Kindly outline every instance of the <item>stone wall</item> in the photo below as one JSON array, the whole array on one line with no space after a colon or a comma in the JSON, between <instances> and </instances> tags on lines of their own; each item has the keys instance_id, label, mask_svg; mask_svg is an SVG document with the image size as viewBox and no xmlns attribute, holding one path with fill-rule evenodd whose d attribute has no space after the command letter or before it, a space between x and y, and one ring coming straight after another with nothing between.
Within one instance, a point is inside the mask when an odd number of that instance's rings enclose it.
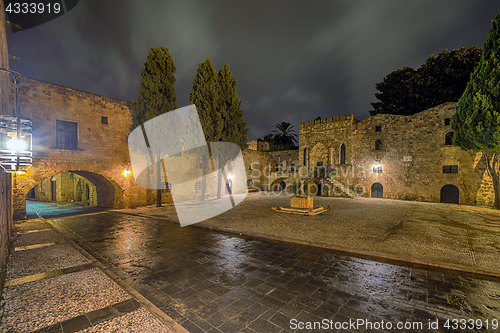
<instances>
[{"instance_id":1,"label":"stone wall","mask_svg":"<svg viewBox=\"0 0 500 333\"><path fill-rule=\"evenodd\" d=\"M364 196L370 196L373 183L380 183L383 187L383 197L388 198L437 202L441 201L441 190L444 185L455 185L459 190L459 203L489 205L491 200L491 185L484 176L485 166L480 154L464 151L453 145L445 144L446 134L452 131L446 120L454 114L456 103L446 103L410 116L401 116L380 114L359 122L350 115L318 120L301 124L299 133L301 165L304 163L304 149L307 163L311 171L320 161L324 165L337 165L339 172L336 178L342 183L351 186L356 185L364 190ZM443 166L458 166L458 173L443 173ZM340 164L340 146L345 144L345 162ZM373 173L374 165L382 168L382 173ZM380 140L380 146L376 147L376 140Z\"/></svg>"},{"instance_id":2,"label":"stone wall","mask_svg":"<svg viewBox=\"0 0 500 333\"><path fill-rule=\"evenodd\" d=\"M247 181L251 179L252 187L262 190L265 188L268 173L270 173L264 169L269 166L268 156L268 152L261 150L256 150L246 149L242 151L243 159L245 164Z\"/></svg>"},{"instance_id":3,"label":"stone wall","mask_svg":"<svg viewBox=\"0 0 500 333\"><path fill-rule=\"evenodd\" d=\"M5 273L5 266L8 255L9 240L11 232L12 218L11 175L4 172L4 170L0 168L0 291L2 290ZM9 69L7 40L6 35L5 24L4 7L3 0L0 0L0 68ZM4 72L0 72L0 114L5 114L9 112L11 107L10 98L11 85L9 84L10 80L10 76Z\"/></svg>"},{"instance_id":4,"label":"stone wall","mask_svg":"<svg viewBox=\"0 0 500 333\"><path fill-rule=\"evenodd\" d=\"M11 185L11 176L3 171L3 169L0 169L0 292L3 286L4 270L7 258L8 258L8 252L9 240L11 232L12 218L12 213L11 206L12 208Z\"/></svg>"},{"instance_id":5,"label":"stone wall","mask_svg":"<svg viewBox=\"0 0 500 333\"><path fill-rule=\"evenodd\" d=\"M61 173L69 172L86 174L81 176L89 180L96 188L96 193L115 196L110 198L97 199L98 205L112 206L116 208L140 206L153 203L154 197L149 191L137 186L132 177L123 175L123 170L131 168L127 141L132 123L130 111L126 102L25 77L19 87L19 100L21 115L33 119L33 165L26 174L17 174L13 176L14 194L14 216L22 219L25 215L25 197L29 190L41 182ZM56 126L58 120L77 124L77 149L61 149L57 144ZM66 194L66 190L59 189L60 195ZM58 200L65 201L69 198L58 197Z\"/></svg>"}]
</instances>

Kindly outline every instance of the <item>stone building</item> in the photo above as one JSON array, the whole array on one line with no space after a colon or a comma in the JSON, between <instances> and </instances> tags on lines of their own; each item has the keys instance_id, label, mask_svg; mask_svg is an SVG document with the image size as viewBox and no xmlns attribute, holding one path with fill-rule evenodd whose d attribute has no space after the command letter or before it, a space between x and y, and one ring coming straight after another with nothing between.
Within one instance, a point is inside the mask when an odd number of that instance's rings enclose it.
<instances>
[{"instance_id":1,"label":"stone building","mask_svg":"<svg viewBox=\"0 0 500 333\"><path fill-rule=\"evenodd\" d=\"M131 207L151 204L155 198L152 192L136 185L130 173L130 163L127 139L132 125L131 113L127 102L114 99L30 78L24 77L19 87L19 103L21 116L33 119L33 166L24 174L13 174L14 218L21 218L25 216L25 203L26 197L45 201L76 202L103 207ZM169 201L167 192L164 201Z\"/></svg>"},{"instance_id":2,"label":"stone building","mask_svg":"<svg viewBox=\"0 0 500 333\"><path fill-rule=\"evenodd\" d=\"M315 181L308 192L326 196L359 196L491 206L494 199L491 179L486 172L484 157L479 153L464 151L453 145L453 133L449 121L455 111L456 103L446 103L410 116L379 114L361 121L355 119L353 114L322 119L301 123L299 129L299 150L269 151L256 141L251 147L255 149L245 152L245 162L254 171L248 173L250 184L262 190L280 190L293 183L305 178L312 179L313 170L334 165L338 172L326 182Z\"/></svg>"},{"instance_id":3,"label":"stone building","mask_svg":"<svg viewBox=\"0 0 500 333\"><path fill-rule=\"evenodd\" d=\"M259 140L254 142L249 142L249 149L243 150L243 156L247 171L247 185L251 188L255 188L261 190L271 190L278 191L284 189L291 184L298 175L298 168L299 164L298 149L289 149L269 151L269 142Z\"/></svg>"},{"instance_id":4,"label":"stone building","mask_svg":"<svg viewBox=\"0 0 500 333\"><path fill-rule=\"evenodd\" d=\"M378 197L411 200L468 204L491 205L493 200L491 181L485 172L485 164L482 154L463 150L453 145L453 134L449 121L455 111L456 103L446 103L410 116L380 114L361 121L356 120L352 114L302 123L299 129L300 165L307 167L309 171L320 166L333 165L337 166L338 172L333 180L352 189L360 195L371 197ZM324 195L333 195L331 187Z\"/></svg>"}]
</instances>

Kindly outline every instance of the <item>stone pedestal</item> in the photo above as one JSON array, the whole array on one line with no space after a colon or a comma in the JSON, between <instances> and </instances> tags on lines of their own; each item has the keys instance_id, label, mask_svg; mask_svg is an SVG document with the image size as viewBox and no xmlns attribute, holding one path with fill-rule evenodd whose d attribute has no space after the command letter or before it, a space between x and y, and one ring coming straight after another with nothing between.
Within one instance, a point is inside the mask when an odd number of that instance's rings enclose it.
<instances>
[{"instance_id":1,"label":"stone pedestal","mask_svg":"<svg viewBox=\"0 0 500 333\"><path fill-rule=\"evenodd\" d=\"M313 208L313 197L307 197L295 196L291 198L291 207L294 208L309 209Z\"/></svg>"}]
</instances>

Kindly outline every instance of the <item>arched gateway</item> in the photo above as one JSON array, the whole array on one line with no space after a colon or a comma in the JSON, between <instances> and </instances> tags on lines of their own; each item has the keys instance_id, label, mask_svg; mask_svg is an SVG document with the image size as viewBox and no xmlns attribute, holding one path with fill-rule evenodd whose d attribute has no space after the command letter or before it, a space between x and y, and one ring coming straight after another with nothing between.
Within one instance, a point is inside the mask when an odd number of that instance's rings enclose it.
<instances>
[{"instance_id":1,"label":"arched gateway","mask_svg":"<svg viewBox=\"0 0 500 333\"><path fill-rule=\"evenodd\" d=\"M440 202L443 203L448 203L459 204L459 190L457 186L450 184L446 184L448 185L444 185L441 189L441 197Z\"/></svg>"},{"instance_id":2,"label":"arched gateway","mask_svg":"<svg viewBox=\"0 0 500 333\"><path fill-rule=\"evenodd\" d=\"M21 117L33 119L32 141L33 145L33 165L25 174L13 174L12 180L13 196L13 215L16 220L26 216L26 193L43 181L63 173L72 173L88 180L90 197L90 185L95 186L97 205L103 207L128 207L144 205L151 203L153 196L150 191L137 187L130 172L131 167L127 140L130 133L132 122L131 114L127 102L106 97L25 77L19 86L19 106ZM45 189L51 196L47 201L52 201L52 188L55 190L54 196L56 200L63 200L64 188L58 187L57 178L53 188L50 182ZM82 197L86 198L87 190L82 181ZM76 186L80 186L77 181ZM80 199L77 195L76 200Z\"/></svg>"}]
</instances>

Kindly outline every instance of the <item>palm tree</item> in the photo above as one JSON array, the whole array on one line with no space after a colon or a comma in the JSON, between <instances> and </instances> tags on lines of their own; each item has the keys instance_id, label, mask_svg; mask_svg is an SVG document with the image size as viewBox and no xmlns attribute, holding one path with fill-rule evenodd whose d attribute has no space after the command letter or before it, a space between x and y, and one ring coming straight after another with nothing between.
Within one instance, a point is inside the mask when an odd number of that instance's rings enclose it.
<instances>
[{"instance_id":1,"label":"palm tree","mask_svg":"<svg viewBox=\"0 0 500 333\"><path fill-rule=\"evenodd\" d=\"M294 132L293 126L290 126L291 124L287 122L282 122L276 126L279 131L273 130L272 133L276 133L273 140L272 145L283 148L290 148L295 147L295 143L297 142L296 137L297 136Z\"/></svg>"}]
</instances>

